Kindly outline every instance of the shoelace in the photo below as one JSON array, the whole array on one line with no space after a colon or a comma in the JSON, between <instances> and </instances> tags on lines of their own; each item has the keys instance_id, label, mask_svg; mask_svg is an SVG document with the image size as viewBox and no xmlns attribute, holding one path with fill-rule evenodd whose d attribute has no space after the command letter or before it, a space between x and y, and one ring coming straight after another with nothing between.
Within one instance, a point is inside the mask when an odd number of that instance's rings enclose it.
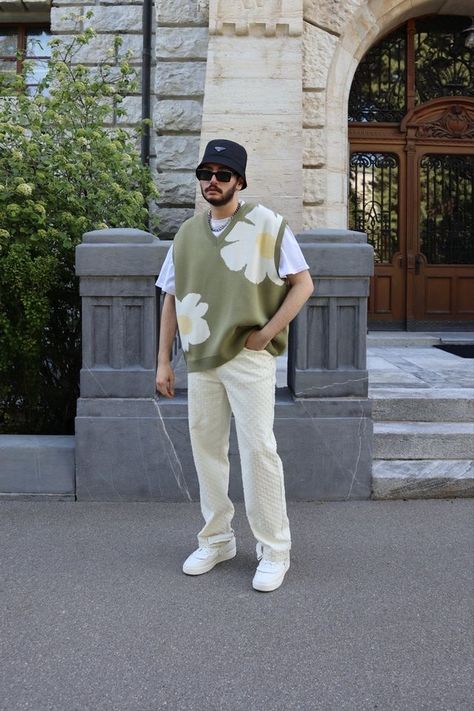
<instances>
[{"instance_id":1,"label":"shoelace","mask_svg":"<svg viewBox=\"0 0 474 711\"><path fill-rule=\"evenodd\" d=\"M266 559L262 559L259 564L258 569L260 571L268 572L272 572L274 569L279 568L281 564L277 562L268 560Z\"/></svg>"},{"instance_id":2,"label":"shoelace","mask_svg":"<svg viewBox=\"0 0 474 711\"><path fill-rule=\"evenodd\" d=\"M198 552L202 552L206 555L213 554L213 552L214 552L212 548L205 546L201 546L198 548Z\"/></svg>"}]
</instances>

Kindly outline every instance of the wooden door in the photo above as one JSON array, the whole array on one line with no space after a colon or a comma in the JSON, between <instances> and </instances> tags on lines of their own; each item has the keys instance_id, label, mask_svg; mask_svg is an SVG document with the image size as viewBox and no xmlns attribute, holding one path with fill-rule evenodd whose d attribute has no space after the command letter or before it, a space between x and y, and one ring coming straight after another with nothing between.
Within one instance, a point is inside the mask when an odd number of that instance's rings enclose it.
<instances>
[{"instance_id":1,"label":"wooden door","mask_svg":"<svg viewBox=\"0 0 474 711\"><path fill-rule=\"evenodd\" d=\"M368 315L371 328L425 330L462 328L474 324L474 97L465 94L473 94L474 60L462 42L462 18L413 19L372 48L356 73L351 93L349 134L350 146L349 227L366 232L375 254L375 274L371 283Z\"/></svg>"},{"instance_id":2,"label":"wooden door","mask_svg":"<svg viewBox=\"0 0 474 711\"><path fill-rule=\"evenodd\" d=\"M370 142L370 151L363 141L355 142L351 144L350 173L350 200L351 228L368 233L368 241L374 247L375 273L371 281L368 310L369 322L374 320L389 328L401 328L405 327L407 282L406 259L407 250L406 193L404 189L406 182L406 162L403 147L394 145L386 146L382 143Z\"/></svg>"}]
</instances>

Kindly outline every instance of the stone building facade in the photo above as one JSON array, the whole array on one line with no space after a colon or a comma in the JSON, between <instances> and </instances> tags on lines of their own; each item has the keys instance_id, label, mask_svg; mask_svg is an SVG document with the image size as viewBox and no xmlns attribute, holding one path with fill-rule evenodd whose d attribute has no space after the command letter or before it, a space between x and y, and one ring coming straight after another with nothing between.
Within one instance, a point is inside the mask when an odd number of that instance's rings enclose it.
<instances>
[{"instance_id":1,"label":"stone building facade","mask_svg":"<svg viewBox=\"0 0 474 711\"><path fill-rule=\"evenodd\" d=\"M182 220L192 215L199 204L193 170L203 145L210 137L231 136L249 147L248 199L258 199L286 215L295 232L316 227L347 228L348 156L348 99L354 72L363 56L379 39L410 18L431 14L468 15L472 10L472 0L154 0L153 24L153 60L151 93L154 126L151 163L161 194L161 237L172 237ZM123 48L132 50L132 61L140 72L142 57L142 0L0 0L0 25L22 17L25 21L50 20L52 33L68 37L75 28L69 14L94 10L91 22L98 34L83 59L92 64L106 53L116 32L123 36ZM141 95L126 97L130 121L139 120L141 113Z\"/></svg>"}]
</instances>

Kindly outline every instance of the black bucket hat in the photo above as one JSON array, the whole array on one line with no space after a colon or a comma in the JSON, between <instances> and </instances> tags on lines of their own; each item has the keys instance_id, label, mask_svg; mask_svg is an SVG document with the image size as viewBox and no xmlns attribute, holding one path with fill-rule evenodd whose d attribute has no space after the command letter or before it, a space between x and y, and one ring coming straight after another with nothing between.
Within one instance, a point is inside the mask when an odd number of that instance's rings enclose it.
<instances>
[{"instance_id":1,"label":"black bucket hat","mask_svg":"<svg viewBox=\"0 0 474 711\"><path fill-rule=\"evenodd\" d=\"M244 181L242 189L246 189L247 185L245 174L247 159L247 153L244 147L237 143L226 139L216 139L211 141L207 144L203 158L197 167L197 170L207 163L214 163L223 165L235 171Z\"/></svg>"}]
</instances>

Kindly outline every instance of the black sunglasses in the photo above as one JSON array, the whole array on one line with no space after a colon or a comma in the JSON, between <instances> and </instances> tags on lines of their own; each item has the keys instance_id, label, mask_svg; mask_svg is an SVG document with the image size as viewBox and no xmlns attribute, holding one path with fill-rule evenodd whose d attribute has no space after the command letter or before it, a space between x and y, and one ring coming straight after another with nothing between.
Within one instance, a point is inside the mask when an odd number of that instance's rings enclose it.
<instances>
[{"instance_id":1,"label":"black sunglasses","mask_svg":"<svg viewBox=\"0 0 474 711\"><path fill-rule=\"evenodd\" d=\"M209 169L201 168L196 169L196 176L198 180L210 181L214 175L219 182L230 182L231 178L236 174L229 170L221 170L213 171Z\"/></svg>"}]
</instances>

